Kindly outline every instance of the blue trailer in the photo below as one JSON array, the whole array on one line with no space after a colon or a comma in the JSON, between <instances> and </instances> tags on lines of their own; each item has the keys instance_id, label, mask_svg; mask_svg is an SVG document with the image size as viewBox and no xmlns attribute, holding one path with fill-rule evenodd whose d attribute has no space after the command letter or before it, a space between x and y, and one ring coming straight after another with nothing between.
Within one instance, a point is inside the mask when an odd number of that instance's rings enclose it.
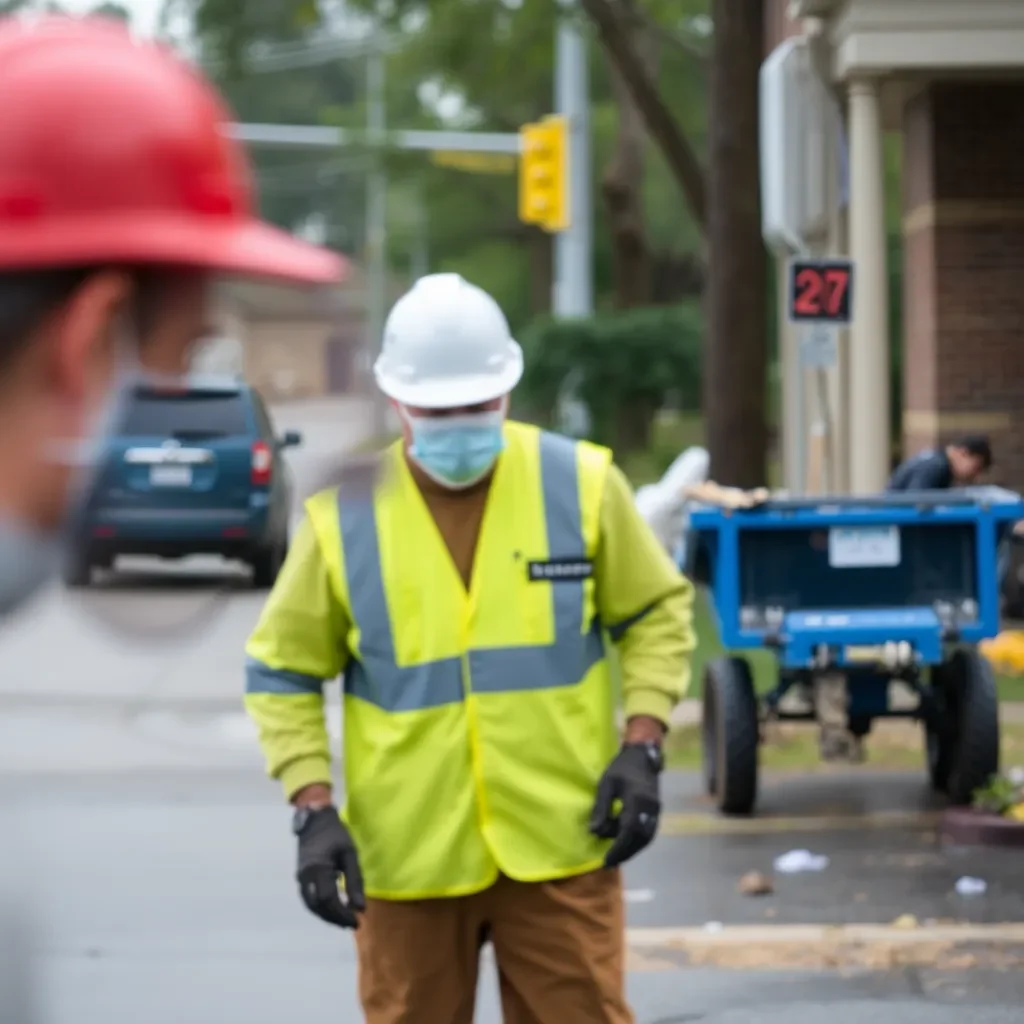
<instances>
[{"instance_id":1,"label":"blue trailer","mask_svg":"<svg viewBox=\"0 0 1024 1024\"><path fill-rule=\"evenodd\" d=\"M755 807L758 780L758 749L765 720L820 720L813 696L823 679L844 681L845 727L851 736L866 736L876 718L902 716L921 720L931 784L961 805L999 768L998 706L993 672L976 648L979 641L994 636L1000 627L996 551L1017 520L1024 520L1024 499L997 487L953 491L886 494L875 497L770 500L754 508L734 509L700 505L692 507L683 566L696 583L708 586L722 644L729 652L767 648L776 655L777 677L769 694L757 695L748 661L735 653L707 664L703 681L703 737L705 785L723 813L748 815ZM779 706L793 686L811 695L811 710L793 716ZM914 708L895 708L890 698L892 680L901 680L917 695Z\"/></svg>"}]
</instances>

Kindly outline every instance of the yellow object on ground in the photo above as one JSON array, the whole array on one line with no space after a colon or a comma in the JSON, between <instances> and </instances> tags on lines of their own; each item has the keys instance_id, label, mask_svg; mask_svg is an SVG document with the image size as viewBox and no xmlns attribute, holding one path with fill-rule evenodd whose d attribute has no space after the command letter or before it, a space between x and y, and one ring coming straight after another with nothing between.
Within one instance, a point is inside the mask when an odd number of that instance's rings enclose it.
<instances>
[{"instance_id":1,"label":"yellow object on ground","mask_svg":"<svg viewBox=\"0 0 1024 1024\"><path fill-rule=\"evenodd\" d=\"M1006 816L1015 821L1020 822L1024 822L1024 801L1012 807L1007 811Z\"/></svg>"},{"instance_id":2,"label":"yellow object on ground","mask_svg":"<svg viewBox=\"0 0 1024 1024\"><path fill-rule=\"evenodd\" d=\"M997 672L1007 675L1024 675L1024 631L1004 631L991 640L983 641L979 646L979 650Z\"/></svg>"}]
</instances>

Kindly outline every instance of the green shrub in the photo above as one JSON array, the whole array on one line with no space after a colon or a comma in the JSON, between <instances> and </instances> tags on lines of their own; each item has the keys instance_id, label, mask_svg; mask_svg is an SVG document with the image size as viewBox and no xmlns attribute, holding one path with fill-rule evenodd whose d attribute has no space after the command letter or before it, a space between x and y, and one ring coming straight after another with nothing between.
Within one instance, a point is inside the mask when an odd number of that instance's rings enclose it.
<instances>
[{"instance_id":1,"label":"green shrub","mask_svg":"<svg viewBox=\"0 0 1024 1024\"><path fill-rule=\"evenodd\" d=\"M601 314L591 318L560 320L546 318L531 325L521 337L526 359L526 371L517 399L533 419L548 425L557 420L559 401L567 387L574 387L578 399L587 407L591 420L590 438L622 453L643 450L650 444L654 415L667 406L696 412L700 407L703 320L696 302L678 306L648 308Z\"/></svg>"}]
</instances>

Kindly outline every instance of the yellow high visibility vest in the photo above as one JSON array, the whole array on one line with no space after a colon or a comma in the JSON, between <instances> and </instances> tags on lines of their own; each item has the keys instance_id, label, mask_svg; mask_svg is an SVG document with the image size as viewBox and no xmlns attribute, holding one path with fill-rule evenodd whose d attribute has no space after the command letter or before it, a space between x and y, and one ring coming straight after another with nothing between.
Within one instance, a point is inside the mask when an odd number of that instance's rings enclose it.
<instances>
[{"instance_id":1,"label":"yellow high visibility vest","mask_svg":"<svg viewBox=\"0 0 1024 1024\"><path fill-rule=\"evenodd\" d=\"M502 873L521 881L553 880L600 867L608 843L591 837L587 827L598 781L618 746L615 710L592 574L609 450L509 422L506 443L489 491L468 594L423 498L397 447L389 476L370 502L337 497L308 506L318 535L336 543L335 584L353 624L346 645L352 656L344 674L344 731L345 817L359 850L368 894L377 898L408 899L463 895L486 888Z\"/></svg>"}]
</instances>

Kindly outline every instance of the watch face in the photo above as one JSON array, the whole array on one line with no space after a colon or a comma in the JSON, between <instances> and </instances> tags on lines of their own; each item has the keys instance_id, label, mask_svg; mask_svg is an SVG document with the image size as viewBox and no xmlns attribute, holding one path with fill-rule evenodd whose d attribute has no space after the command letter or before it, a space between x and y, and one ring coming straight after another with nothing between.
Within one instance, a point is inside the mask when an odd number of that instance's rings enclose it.
<instances>
[{"instance_id":1,"label":"watch face","mask_svg":"<svg viewBox=\"0 0 1024 1024\"><path fill-rule=\"evenodd\" d=\"M307 807L297 808L293 816L292 827L293 831L296 835L300 834L305 827L311 815L311 810Z\"/></svg>"}]
</instances>

